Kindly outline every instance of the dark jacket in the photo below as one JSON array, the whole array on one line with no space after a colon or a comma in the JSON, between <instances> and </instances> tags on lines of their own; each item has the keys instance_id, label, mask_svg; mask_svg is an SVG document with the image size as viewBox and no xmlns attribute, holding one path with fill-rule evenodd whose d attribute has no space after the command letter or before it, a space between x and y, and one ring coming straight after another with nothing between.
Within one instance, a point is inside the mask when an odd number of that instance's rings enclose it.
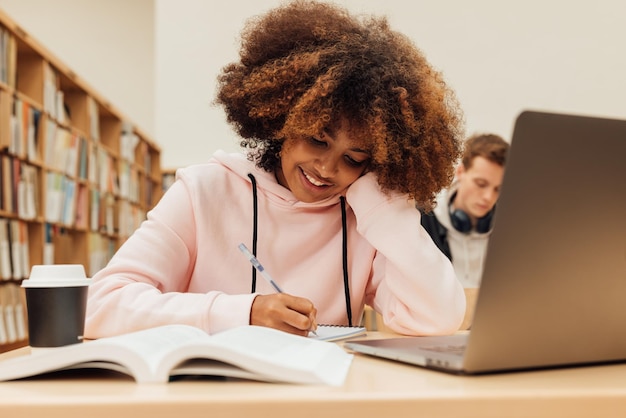
<instances>
[{"instance_id":1,"label":"dark jacket","mask_svg":"<svg viewBox=\"0 0 626 418\"><path fill-rule=\"evenodd\" d=\"M436 217L433 212L427 214L421 211L421 224L431 237L434 242L437 246L448 258L448 259L452 260L452 257L448 242L447 235L447 229L440 223Z\"/></svg>"}]
</instances>

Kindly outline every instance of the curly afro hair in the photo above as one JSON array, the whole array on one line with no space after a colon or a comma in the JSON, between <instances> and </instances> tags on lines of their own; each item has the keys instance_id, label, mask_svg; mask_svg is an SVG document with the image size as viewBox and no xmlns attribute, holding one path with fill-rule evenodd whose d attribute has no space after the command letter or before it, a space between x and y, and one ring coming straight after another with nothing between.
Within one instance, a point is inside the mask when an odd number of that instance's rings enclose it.
<instances>
[{"instance_id":1,"label":"curly afro hair","mask_svg":"<svg viewBox=\"0 0 626 418\"><path fill-rule=\"evenodd\" d=\"M243 31L239 61L225 66L218 78L218 92L215 102L224 107L228 121L242 138L241 146L247 149L250 159L266 171L273 171L280 165L280 151L285 139L313 137L344 119L350 121L351 134L362 141L372 158L367 171L375 172L382 190L406 193L423 209L433 208L437 192L449 185L454 175L454 167L462 149L463 118L454 94L421 53L405 35L390 29L386 18L370 16L354 17L345 9L332 4L296 0L248 21Z\"/></svg>"}]
</instances>

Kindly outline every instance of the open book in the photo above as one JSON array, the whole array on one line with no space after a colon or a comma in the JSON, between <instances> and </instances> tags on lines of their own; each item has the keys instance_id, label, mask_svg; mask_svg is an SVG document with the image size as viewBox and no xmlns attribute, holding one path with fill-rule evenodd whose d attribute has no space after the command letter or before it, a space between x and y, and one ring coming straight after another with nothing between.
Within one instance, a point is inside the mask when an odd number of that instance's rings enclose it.
<instances>
[{"instance_id":1,"label":"open book","mask_svg":"<svg viewBox=\"0 0 626 418\"><path fill-rule=\"evenodd\" d=\"M167 325L122 335L56 348L36 349L29 355L10 358L0 362L0 381L24 378L66 369L97 368L112 370L130 375L139 383L166 383L174 376L197 375L230 377L265 381L342 386L354 357L336 344L291 334L270 328L257 326L241 326L212 335L206 334L203 330L187 325Z\"/></svg>"}]
</instances>

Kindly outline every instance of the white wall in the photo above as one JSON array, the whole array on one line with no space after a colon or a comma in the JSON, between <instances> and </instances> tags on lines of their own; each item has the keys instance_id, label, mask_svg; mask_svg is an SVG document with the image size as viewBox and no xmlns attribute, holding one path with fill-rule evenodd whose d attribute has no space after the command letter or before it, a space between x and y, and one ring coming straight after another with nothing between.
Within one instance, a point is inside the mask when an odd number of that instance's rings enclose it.
<instances>
[{"instance_id":1,"label":"white wall","mask_svg":"<svg viewBox=\"0 0 626 418\"><path fill-rule=\"evenodd\" d=\"M626 118L626 56L624 52L626 4L620 0L596 0L592 2L577 0L413 0L337 0L355 12L387 13L393 27L409 35L454 88L465 111L467 131L492 131L510 139L514 118L523 109L528 108ZM280 4L280 0L232 0L225 2L201 0L0 0L0 6L10 13L19 10L32 26L29 30L69 65L133 119L146 125L142 128L153 132L163 151L163 167L176 167L206 160L215 149L237 150L237 142L220 109L212 106L217 73L221 67L237 57L239 32L247 18ZM112 32L118 27L147 27L144 20L154 8L155 44L154 80L151 88L146 85L152 74L145 67L147 57L133 60L131 65L112 64L116 70L106 68L107 59L101 59L92 45L90 32L77 34L73 24L76 15L91 27L106 28ZM144 32L126 30L123 37L105 36L98 38L99 48L127 55L127 59L146 55L137 46L152 47ZM52 15L68 23L56 27L54 35L43 30ZM128 97L113 91L113 86L129 82ZM43 15L34 19L32 10L41 10ZM83 66L82 60L87 60L97 68ZM37 35L41 25L45 38Z\"/></svg>"},{"instance_id":2,"label":"white wall","mask_svg":"<svg viewBox=\"0 0 626 418\"><path fill-rule=\"evenodd\" d=\"M90 85L94 89L154 139L156 134L154 127L154 82L154 0L0 0L0 7L28 33Z\"/></svg>"},{"instance_id":3,"label":"white wall","mask_svg":"<svg viewBox=\"0 0 626 418\"><path fill-rule=\"evenodd\" d=\"M491 0L345 0L337 2L356 12L387 14L393 27L409 35L454 88L465 111L467 132L492 131L510 139L514 118L524 108L531 108L626 118L626 57L624 53L626 4L620 0L598 0L591 2L576 0L523 0L513 1ZM155 0L157 28L156 119L158 138L166 149L165 166L178 166L205 160L216 148L237 149L237 141L230 127L225 124L222 110L209 105L214 96L215 79L220 68L237 57L239 33L246 19L282 3L278 0L234 0L219 3L205 0Z\"/></svg>"}]
</instances>

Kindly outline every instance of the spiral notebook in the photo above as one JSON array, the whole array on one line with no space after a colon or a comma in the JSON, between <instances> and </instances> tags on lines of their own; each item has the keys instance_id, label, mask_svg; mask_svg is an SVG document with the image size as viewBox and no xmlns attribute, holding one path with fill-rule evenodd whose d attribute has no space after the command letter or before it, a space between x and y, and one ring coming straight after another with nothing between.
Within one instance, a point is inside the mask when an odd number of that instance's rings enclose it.
<instances>
[{"instance_id":1,"label":"spiral notebook","mask_svg":"<svg viewBox=\"0 0 626 418\"><path fill-rule=\"evenodd\" d=\"M310 338L326 341L334 341L341 340L363 335L366 333L366 328L359 326L326 325L318 325L316 330L317 336L311 333L309 335Z\"/></svg>"}]
</instances>

